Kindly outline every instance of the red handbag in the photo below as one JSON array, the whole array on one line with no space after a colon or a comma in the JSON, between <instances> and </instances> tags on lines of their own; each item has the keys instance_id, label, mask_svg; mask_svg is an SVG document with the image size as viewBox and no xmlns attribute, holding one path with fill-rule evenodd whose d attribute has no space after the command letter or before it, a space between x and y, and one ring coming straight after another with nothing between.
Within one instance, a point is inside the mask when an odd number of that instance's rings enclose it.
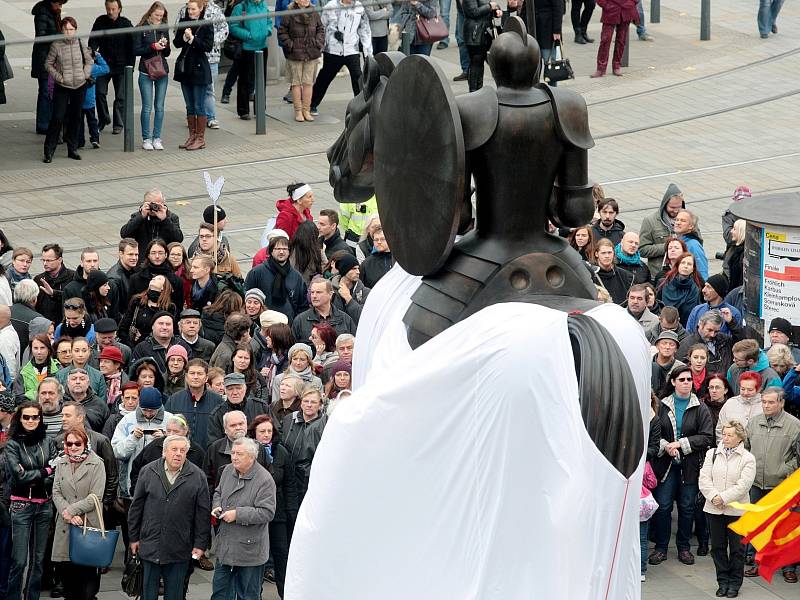
<instances>
[{"instance_id":1,"label":"red handbag","mask_svg":"<svg viewBox=\"0 0 800 600\"><path fill-rule=\"evenodd\" d=\"M440 16L429 18L421 17L417 14L416 21L416 39L419 44L430 44L448 38L449 34L448 29L446 25Z\"/></svg>"},{"instance_id":2,"label":"red handbag","mask_svg":"<svg viewBox=\"0 0 800 600\"><path fill-rule=\"evenodd\" d=\"M151 80L156 81L168 75L164 64L164 60L161 54L157 53L156 55L143 61L148 76Z\"/></svg>"}]
</instances>

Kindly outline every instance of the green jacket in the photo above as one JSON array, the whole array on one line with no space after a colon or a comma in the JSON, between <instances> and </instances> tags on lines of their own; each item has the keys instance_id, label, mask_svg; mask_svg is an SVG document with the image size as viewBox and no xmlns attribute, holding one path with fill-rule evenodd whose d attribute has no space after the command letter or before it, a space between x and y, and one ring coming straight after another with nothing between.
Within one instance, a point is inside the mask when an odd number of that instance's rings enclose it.
<instances>
[{"instance_id":1,"label":"green jacket","mask_svg":"<svg viewBox=\"0 0 800 600\"><path fill-rule=\"evenodd\" d=\"M747 424L747 435L746 448L756 457L756 472L754 485L763 490L773 489L798 468L798 457L795 442L800 434L800 420L784 411L773 421L771 428L767 423L767 417L762 414L754 416Z\"/></svg>"},{"instance_id":2,"label":"green jacket","mask_svg":"<svg viewBox=\"0 0 800 600\"><path fill-rule=\"evenodd\" d=\"M242 50L255 51L264 50L267 46L267 39L272 33L273 22L271 17L266 17L269 9L265 1L245 0L236 4L231 13L231 17L237 17L246 16L264 14L266 18L233 22L229 23L229 35L242 40Z\"/></svg>"},{"instance_id":3,"label":"green jacket","mask_svg":"<svg viewBox=\"0 0 800 600\"><path fill-rule=\"evenodd\" d=\"M17 404L27 400L35 401L37 398L37 393L39 382L36 369L34 367L32 361L28 361L20 370L15 379L13 386L13 393ZM55 360L51 360L48 376L52 376L59 370L60 366Z\"/></svg>"}]
</instances>

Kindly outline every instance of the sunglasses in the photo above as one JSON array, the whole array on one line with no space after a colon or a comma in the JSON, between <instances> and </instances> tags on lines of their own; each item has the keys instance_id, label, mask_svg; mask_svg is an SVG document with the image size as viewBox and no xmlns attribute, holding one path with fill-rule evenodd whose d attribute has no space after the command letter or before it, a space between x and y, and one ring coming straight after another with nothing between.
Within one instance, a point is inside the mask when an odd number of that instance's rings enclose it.
<instances>
[{"instance_id":1,"label":"sunglasses","mask_svg":"<svg viewBox=\"0 0 800 600\"><path fill-rule=\"evenodd\" d=\"M84 444L81 442L74 442L64 441L64 446L68 448L77 447L82 447Z\"/></svg>"},{"instance_id":2,"label":"sunglasses","mask_svg":"<svg viewBox=\"0 0 800 600\"><path fill-rule=\"evenodd\" d=\"M81 304L73 304L67 303L65 304L64 305L64 309L71 310L83 310L85 305Z\"/></svg>"},{"instance_id":3,"label":"sunglasses","mask_svg":"<svg viewBox=\"0 0 800 600\"><path fill-rule=\"evenodd\" d=\"M692 378L678 378L674 381L681 382L691 382L692 380Z\"/></svg>"},{"instance_id":4,"label":"sunglasses","mask_svg":"<svg viewBox=\"0 0 800 600\"><path fill-rule=\"evenodd\" d=\"M25 421L37 421L41 419L40 415L29 415L21 414L21 419Z\"/></svg>"}]
</instances>

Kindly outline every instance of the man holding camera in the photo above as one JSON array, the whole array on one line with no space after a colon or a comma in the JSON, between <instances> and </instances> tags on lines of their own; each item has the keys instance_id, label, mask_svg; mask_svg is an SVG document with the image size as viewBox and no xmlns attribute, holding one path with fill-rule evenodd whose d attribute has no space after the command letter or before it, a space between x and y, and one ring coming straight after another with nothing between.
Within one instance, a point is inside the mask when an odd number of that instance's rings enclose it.
<instances>
[{"instance_id":1,"label":"man holding camera","mask_svg":"<svg viewBox=\"0 0 800 600\"><path fill-rule=\"evenodd\" d=\"M183 233L180 228L179 217L167 209L164 195L159 189L152 189L145 193L143 203L139 210L132 214L127 224L120 229L120 238L132 238L137 241L140 250L144 250L153 239L161 239L168 244L174 242L182 242L184 238ZM139 251L140 263L147 257L146 252Z\"/></svg>"}]
</instances>

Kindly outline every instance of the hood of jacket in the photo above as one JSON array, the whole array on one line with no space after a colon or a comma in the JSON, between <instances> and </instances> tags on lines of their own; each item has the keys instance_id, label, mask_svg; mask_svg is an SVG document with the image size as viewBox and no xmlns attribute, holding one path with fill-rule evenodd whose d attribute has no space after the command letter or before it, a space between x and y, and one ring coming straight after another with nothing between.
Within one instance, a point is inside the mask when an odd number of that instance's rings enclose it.
<instances>
[{"instance_id":1,"label":"hood of jacket","mask_svg":"<svg viewBox=\"0 0 800 600\"><path fill-rule=\"evenodd\" d=\"M35 317L30 321L29 328L29 338L32 339L35 335L42 334L46 334L49 328L53 323L45 317L39 316L40 317Z\"/></svg>"},{"instance_id":2,"label":"hood of jacket","mask_svg":"<svg viewBox=\"0 0 800 600\"><path fill-rule=\"evenodd\" d=\"M52 4L47 0L41 0L32 7L31 11L31 15L35 16L39 14L45 13L54 14L52 11L50 5Z\"/></svg>"},{"instance_id":3,"label":"hood of jacket","mask_svg":"<svg viewBox=\"0 0 800 600\"><path fill-rule=\"evenodd\" d=\"M155 381L155 387L160 391L162 391L164 387L164 379L160 369L155 359L150 356L145 356L133 362L129 368L128 375L130 381L136 381L136 370L142 363L150 363L156 368Z\"/></svg>"},{"instance_id":4,"label":"hood of jacket","mask_svg":"<svg viewBox=\"0 0 800 600\"><path fill-rule=\"evenodd\" d=\"M694 230L682 235L684 241L689 240L695 240L702 245L703 241L702 236L698 230Z\"/></svg>"},{"instance_id":5,"label":"hood of jacket","mask_svg":"<svg viewBox=\"0 0 800 600\"><path fill-rule=\"evenodd\" d=\"M665 209L668 202L671 197L681 194L682 192L676 184L670 182L662 198L659 211L660 218L663 224L672 232L672 220L666 213ZM685 208L685 200L682 204L682 208Z\"/></svg>"},{"instance_id":6,"label":"hood of jacket","mask_svg":"<svg viewBox=\"0 0 800 600\"><path fill-rule=\"evenodd\" d=\"M759 350L759 356L757 361L750 370L754 371L759 372L770 367L769 361L766 352L763 350Z\"/></svg>"}]
</instances>

